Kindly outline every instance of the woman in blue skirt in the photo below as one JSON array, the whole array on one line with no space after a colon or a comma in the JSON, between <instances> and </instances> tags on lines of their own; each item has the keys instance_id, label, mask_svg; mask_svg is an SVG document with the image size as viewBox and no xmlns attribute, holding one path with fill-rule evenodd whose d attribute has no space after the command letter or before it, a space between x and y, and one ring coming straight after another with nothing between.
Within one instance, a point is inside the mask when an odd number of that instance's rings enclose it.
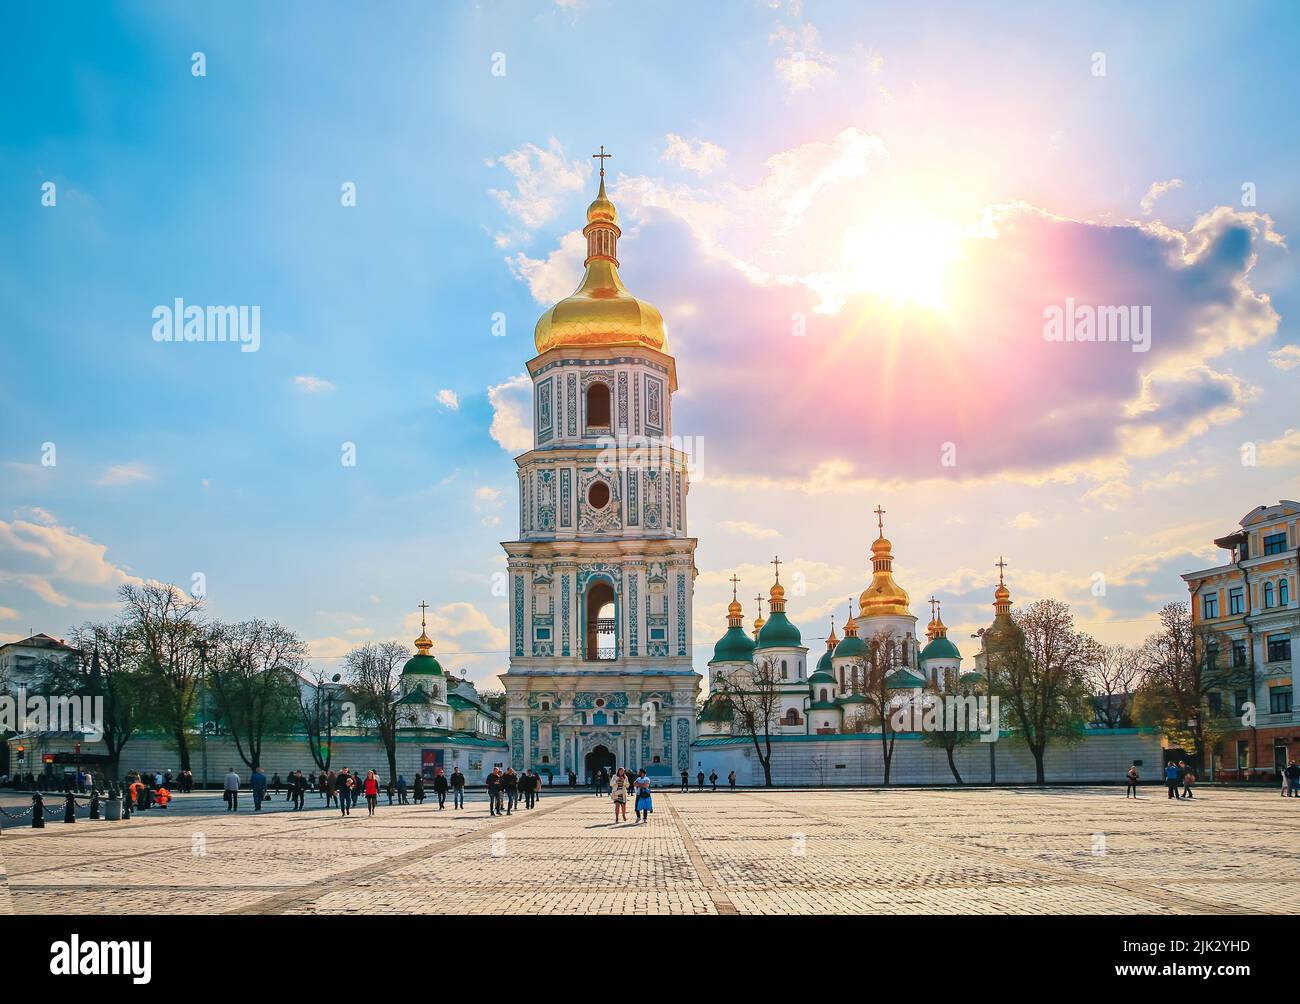
<instances>
[{"instance_id":1,"label":"woman in blue skirt","mask_svg":"<svg viewBox=\"0 0 1300 1004\"><path fill-rule=\"evenodd\" d=\"M651 792L651 785L644 768L638 770L638 775L635 781L636 796L634 805L638 822L648 821L649 816L653 810Z\"/></svg>"}]
</instances>

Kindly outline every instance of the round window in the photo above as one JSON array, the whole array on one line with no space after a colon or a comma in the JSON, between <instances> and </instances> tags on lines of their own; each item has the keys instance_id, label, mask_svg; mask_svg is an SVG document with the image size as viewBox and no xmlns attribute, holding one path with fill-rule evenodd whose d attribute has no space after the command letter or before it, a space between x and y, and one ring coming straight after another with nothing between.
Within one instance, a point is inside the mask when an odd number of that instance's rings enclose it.
<instances>
[{"instance_id":1,"label":"round window","mask_svg":"<svg viewBox=\"0 0 1300 1004\"><path fill-rule=\"evenodd\" d=\"M588 501L591 506L596 509L603 509L608 503L610 499L610 491L608 485L602 481L596 481L590 487L588 491Z\"/></svg>"},{"instance_id":2,"label":"round window","mask_svg":"<svg viewBox=\"0 0 1300 1004\"><path fill-rule=\"evenodd\" d=\"M605 699L597 699L594 704L598 707L605 707Z\"/></svg>"}]
</instances>

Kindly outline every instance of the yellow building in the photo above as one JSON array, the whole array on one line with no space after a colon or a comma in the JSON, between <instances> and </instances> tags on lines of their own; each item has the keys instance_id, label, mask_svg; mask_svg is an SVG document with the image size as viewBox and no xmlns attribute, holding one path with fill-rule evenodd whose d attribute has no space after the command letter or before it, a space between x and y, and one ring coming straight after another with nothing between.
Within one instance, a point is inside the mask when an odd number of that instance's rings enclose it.
<instances>
[{"instance_id":1,"label":"yellow building","mask_svg":"<svg viewBox=\"0 0 1300 1004\"><path fill-rule=\"evenodd\" d=\"M1274 505L1257 507L1241 519L1239 529L1213 541L1228 553L1228 560L1214 567L1182 575L1189 587L1192 624L1197 635L1213 638L1214 655L1240 670L1254 669L1254 681L1229 694L1218 695L1210 711L1228 715L1249 715L1253 704L1253 725L1245 725L1225 738L1215 759L1218 770L1241 771L1246 777L1279 771L1291 759L1300 759L1300 731L1293 704L1292 641L1300 627L1300 601L1297 597L1297 550L1300 531L1300 503L1284 500Z\"/></svg>"}]
</instances>

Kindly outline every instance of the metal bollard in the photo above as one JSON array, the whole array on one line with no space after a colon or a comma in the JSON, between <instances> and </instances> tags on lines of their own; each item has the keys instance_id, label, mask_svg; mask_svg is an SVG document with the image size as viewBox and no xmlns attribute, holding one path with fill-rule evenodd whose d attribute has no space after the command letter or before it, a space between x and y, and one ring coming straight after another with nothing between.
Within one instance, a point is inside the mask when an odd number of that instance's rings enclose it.
<instances>
[{"instance_id":1,"label":"metal bollard","mask_svg":"<svg viewBox=\"0 0 1300 1004\"><path fill-rule=\"evenodd\" d=\"M100 801L98 789L92 789L90 804L89 819L96 820L100 819Z\"/></svg>"},{"instance_id":2,"label":"metal bollard","mask_svg":"<svg viewBox=\"0 0 1300 1004\"><path fill-rule=\"evenodd\" d=\"M75 823L75 806L76 808L75 795L73 792L69 791L65 795L64 818L64 823Z\"/></svg>"},{"instance_id":3,"label":"metal bollard","mask_svg":"<svg viewBox=\"0 0 1300 1004\"><path fill-rule=\"evenodd\" d=\"M45 824L44 819L44 814L43 795L38 791L34 791L32 795L33 804L32 811L32 828L44 828Z\"/></svg>"}]
</instances>

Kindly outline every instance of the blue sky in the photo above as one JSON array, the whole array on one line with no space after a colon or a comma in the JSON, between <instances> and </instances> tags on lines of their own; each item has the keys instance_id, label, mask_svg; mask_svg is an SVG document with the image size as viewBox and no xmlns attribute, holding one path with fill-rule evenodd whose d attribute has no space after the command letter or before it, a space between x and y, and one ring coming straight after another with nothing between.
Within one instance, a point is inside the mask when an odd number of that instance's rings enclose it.
<instances>
[{"instance_id":1,"label":"blue sky","mask_svg":"<svg viewBox=\"0 0 1300 1004\"><path fill-rule=\"evenodd\" d=\"M988 619L993 559L1007 552L1018 599L1061 594L1102 637L1140 638L1160 601L1182 594L1176 573L1216 559L1207 544L1255 504L1297 497L1295 266L1300 148L1293 110L1300 15L1291 4L1008 5L724 2L590 3L188 4L21 5L10 12L0 62L0 230L0 640L107 615L120 581L205 577L214 616L280 618L330 660L360 640L409 636L416 603L431 603L438 651L482 681L504 667L505 605L489 589L516 520L510 412L538 313L576 274L572 238L594 186L589 153L610 148L611 191L625 217L624 281L665 310L679 364L678 431L705 437L710 465L691 493L693 530L700 539L696 642L700 665L722 625L726 578L738 568L749 596L766 589L772 552L805 569L808 591L790 611L812 639L865 583L872 507L882 502L915 614L933 590L962 635ZM1015 319L1009 274L1044 291L1146 296L1181 325L1150 357L1112 356L1094 367L1002 366L937 368ZM260 305L261 348L155 343L150 311L174 301ZM882 304L876 273L901 257L906 277L967 283L959 311L938 320L914 304ZM958 441L974 467L930 471L947 423L984 442ZM973 234L988 206L1013 206L996 241ZM1205 241L1197 268L1163 266L1171 246ZM810 336L796 346L776 333L792 311L808 312ZM1242 468L1237 455L1243 441L1266 445L1260 467ZM1059 399L1077 428L1043 434ZM1114 584L1102 603L1087 590L1098 569ZM962 249L954 267L932 254L947 242ZM339 464L341 443L356 443L357 467ZM344 182L357 185L357 206L339 204ZM57 466L40 466L45 442L57 446ZM1053 272L1012 273L1042 257ZM193 52L205 54L206 77L191 75ZM44 183L56 184L57 205L41 205Z\"/></svg>"}]
</instances>

